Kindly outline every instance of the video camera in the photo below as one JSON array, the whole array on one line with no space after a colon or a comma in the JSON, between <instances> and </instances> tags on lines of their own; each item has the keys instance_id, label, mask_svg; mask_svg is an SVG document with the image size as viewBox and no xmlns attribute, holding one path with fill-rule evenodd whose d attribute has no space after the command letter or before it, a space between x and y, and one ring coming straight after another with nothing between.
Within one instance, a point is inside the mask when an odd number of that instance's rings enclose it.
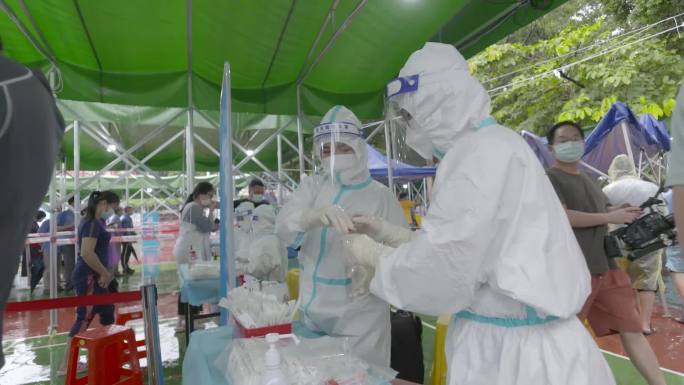
<instances>
[{"instance_id":1,"label":"video camera","mask_svg":"<svg viewBox=\"0 0 684 385\"><path fill-rule=\"evenodd\" d=\"M622 256L626 257L630 260L634 260L645 255L664 248L677 244L677 231L672 213L665 216L658 208L664 204L663 200L658 198L664 189L662 185L657 193L639 207L647 213L630 224L610 232L605 239L605 248L608 258L613 258Z\"/></svg>"}]
</instances>

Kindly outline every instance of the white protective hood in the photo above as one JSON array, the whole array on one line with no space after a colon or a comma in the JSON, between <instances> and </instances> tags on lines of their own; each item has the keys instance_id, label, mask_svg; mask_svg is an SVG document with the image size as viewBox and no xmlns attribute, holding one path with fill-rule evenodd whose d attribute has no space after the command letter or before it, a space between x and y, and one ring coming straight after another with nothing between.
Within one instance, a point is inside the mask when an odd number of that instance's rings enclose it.
<instances>
[{"instance_id":1,"label":"white protective hood","mask_svg":"<svg viewBox=\"0 0 684 385\"><path fill-rule=\"evenodd\" d=\"M483 120L490 115L491 106L489 95L477 79L470 75L467 62L453 46L435 43L426 43L423 48L413 53L399 73L401 77L419 75L419 85L417 91L397 96L398 104L410 114L417 124L411 128L419 130L418 136L425 137L438 152L445 153L460 139L474 132Z\"/></svg>"}]
</instances>

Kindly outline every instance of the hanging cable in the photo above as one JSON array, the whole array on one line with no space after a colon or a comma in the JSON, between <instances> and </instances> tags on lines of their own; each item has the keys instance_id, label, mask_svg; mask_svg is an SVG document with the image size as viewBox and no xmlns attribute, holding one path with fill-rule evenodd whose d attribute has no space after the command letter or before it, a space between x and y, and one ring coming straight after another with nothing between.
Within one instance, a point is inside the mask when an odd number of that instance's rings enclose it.
<instances>
[{"instance_id":1,"label":"hanging cable","mask_svg":"<svg viewBox=\"0 0 684 385\"><path fill-rule=\"evenodd\" d=\"M648 30L658 25L668 21L674 21L678 31L679 27L684 27L684 23L680 26L676 18L684 16L684 12L680 14L666 18L654 23L634 29L610 38L606 40L602 40L585 47L583 47L559 56L539 61L519 69L495 77L482 80L483 83L487 84L499 79L507 77L531 69L536 68L544 64L570 56L574 56L578 53L586 51L599 46L603 46L608 43L618 40L625 40Z\"/></svg>"},{"instance_id":2,"label":"hanging cable","mask_svg":"<svg viewBox=\"0 0 684 385\"><path fill-rule=\"evenodd\" d=\"M679 28L680 26L678 25L662 31L634 41L602 51L571 63L560 66L522 80L517 81L493 88L489 90L490 96L496 96L498 91L505 92L509 88L554 74L555 71L566 70L580 64L614 52L616 51L656 37L670 32Z\"/></svg>"}]
</instances>

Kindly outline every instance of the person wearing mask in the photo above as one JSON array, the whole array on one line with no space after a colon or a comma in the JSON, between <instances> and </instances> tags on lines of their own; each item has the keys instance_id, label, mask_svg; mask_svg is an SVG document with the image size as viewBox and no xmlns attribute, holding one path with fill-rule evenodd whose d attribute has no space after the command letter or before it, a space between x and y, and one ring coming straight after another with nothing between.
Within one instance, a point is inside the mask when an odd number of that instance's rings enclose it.
<instances>
[{"instance_id":1,"label":"person wearing mask","mask_svg":"<svg viewBox=\"0 0 684 385\"><path fill-rule=\"evenodd\" d=\"M255 209L252 217L251 228L251 232L248 242L241 242L241 247L236 250L236 259L238 263L238 270L239 274L247 274L256 278L261 281L273 281L285 283L288 265L287 252L285 244L275 235L275 225L276 215L275 208L270 205L261 205Z\"/></svg>"},{"instance_id":2,"label":"person wearing mask","mask_svg":"<svg viewBox=\"0 0 684 385\"><path fill-rule=\"evenodd\" d=\"M211 183L205 182L199 182L186 200L181 210L181 222L179 234L173 249L173 254L176 259L177 267L192 262L192 254L196 257L197 262L211 260L212 254L210 240L210 234L219 228L214 221L217 205L214 199L215 190ZM184 321L188 304L182 300L179 293L178 300L178 316L176 331L185 331ZM190 311L197 315L201 311L201 306L190 306ZM209 210L208 216L204 214L207 209Z\"/></svg>"},{"instance_id":3,"label":"person wearing mask","mask_svg":"<svg viewBox=\"0 0 684 385\"><path fill-rule=\"evenodd\" d=\"M255 208L265 204L269 204L268 200L265 197L265 187L262 181L258 179L254 179L249 183L248 192L249 195L247 199L242 199L234 201L234 209L236 209L245 203L251 203Z\"/></svg>"},{"instance_id":4,"label":"person wearing mask","mask_svg":"<svg viewBox=\"0 0 684 385\"><path fill-rule=\"evenodd\" d=\"M607 197L612 207L639 207L650 198L655 196L659 189L656 184L639 179L633 162L627 155L621 154L612 159L608 172L611 183L602 189ZM651 318L656 299L656 293L659 289L659 284L662 280L661 275L663 250L658 250L632 261L629 265L628 273L632 281L633 287L638 293L638 303L643 333L648 336L654 332L651 326ZM664 204L661 211L666 212Z\"/></svg>"},{"instance_id":5,"label":"person wearing mask","mask_svg":"<svg viewBox=\"0 0 684 385\"><path fill-rule=\"evenodd\" d=\"M71 283L71 278L76 261L75 248L74 244L58 246L58 259L63 265L63 279L65 283L64 288L67 292L73 290ZM74 196L68 199L68 205L57 217L57 230L58 232L75 230L75 220L73 208L74 202ZM72 238L72 236L63 236L57 238L67 239Z\"/></svg>"},{"instance_id":6,"label":"person wearing mask","mask_svg":"<svg viewBox=\"0 0 684 385\"><path fill-rule=\"evenodd\" d=\"M138 257L132 242L122 242L122 247L121 262L123 274L130 275L134 274L135 272L129 265L131 254L133 254L137 261ZM127 206L124 211L124 215L121 216L120 221L120 229L133 229L134 225L131 217L134 211L131 206ZM135 235L135 231L129 230L121 233L122 236L131 236Z\"/></svg>"},{"instance_id":7,"label":"person wearing mask","mask_svg":"<svg viewBox=\"0 0 684 385\"><path fill-rule=\"evenodd\" d=\"M584 134L580 126L573 122L556 123L549 131L547 137L550 149L557 162L547 172L566 213L585 257L587 265L591 273L591 293L578 316L582 320L587 320L598 337L619 333L627 354L650 385L664 385L665 381L660 369L654 352L643 334L643 329L630 279L626 272L616 267L613 261L609 261L604 248L604 239L608 231L608 225L624 225L632 222L642 214L641 209L627 204L623 207L610 205L610 201L601 190L596 181L580 171L579 165L584 152Z\"/></svg>"},{"instance_id":8,"label":"person wearing mask","mask_svg":"<svg viewBox=\"0 0 684 385\"><path fill-rule=\"evenodd\" d=\"M396 79L387 85L387 117L397 149L410 148L427 161L439 161L428 211L422 222L422 231L412 232L375 218L359 217L354 219L355 229L364 235L350 234L345 245L359 262L376 268L370 287L372 293L400 309L431 315L454 314L447 339L447 381L449 385L499 384L516 385L576 385L615 384L611 371L594 341L576 316L590 291L590 276L563 209L535 154L517 133L497 123L491 116L490 96L478 80L469 73L467 61L452 45L428 43L411 55Z\"/></svg>"},{"instance_id":9,"label":"person wearing mask","mask_svg":"<svg viewBox=\"0 0 684 385\"><path fill-rule=\"evenodd\" d=\"M373 364L385 367L389 366L390 354L390 310L388 305L380 299L366 292L352 295L353 275L341 237L353 228L350 216L356 213L364 213L382 218L398 226L406 226L402 210L392 192L385 186L371 179L367 163L367 145L363 137L361 122L350 110L342 106L336 106L329 110L314 131L315 156L319 166L316 175L305 178L281 210L276 221L276 232L283 241L294 249L301 246L299 257L301 267L299 292L303 325L311 330L331 336L344 336L350 338L352 352Z\"/></svg>"},{"instance_id":10,"label":"person wearing mask","mask_svg":"<svg viewBox=\"0 0 684 385\"><path fill-rule=\"evenodd\" d=\"M78 236L79 248L79 256L72 275L72 284L77 296L87 296L103 294L111 293L111 284L114 278L108 266L109 250L109 244L112 235L108 232L103 219L111 204L107 197L110 193L95 191L90 194L86 209L86 214L79 226ZM76 320L70 330L66 346L70 347L70 339L80 332L87 330L95 317L99 315L99 323L104 326L113 324L115 320L114 304L105 304L90 307L78 306L76 312ZM66 370L66 359L69 355L67 351L59 374L64 374Z\"/></svg>"}]
</instances>

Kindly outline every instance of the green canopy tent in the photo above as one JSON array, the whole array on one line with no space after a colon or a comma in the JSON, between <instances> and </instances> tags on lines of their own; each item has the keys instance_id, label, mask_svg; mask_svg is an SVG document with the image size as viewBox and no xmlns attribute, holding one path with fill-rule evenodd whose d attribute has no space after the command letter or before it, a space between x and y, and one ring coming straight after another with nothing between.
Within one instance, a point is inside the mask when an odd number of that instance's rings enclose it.
<instances>
[{"instance_id":1,"label":"green canopy tent","mask_svg":"<svg viewBox=\"0 0 684 385\"><path fill-rule=\"evenodd\" d=\"M270 127L254 137L255 121L299 115L321 116L334 104L346 104L364 120L381 118L384 85L396 75L408 55L428 40L453 43L468 57L561 4L564 0L499 1L469 0L335 0L328 1L258 0L199 1L177 0L116 1L112 0L0 0L0 34L7 55L27 65L40 67L52 77L60 100L86 102L89 106L71 104L72 111L98 110L106 132L117 137L123 148L130 147L147 134L169 114L189 108L200 110L217 121L218 105L223 62L230 62L232 70L232 105L236 140L246 146L249 138L255 143L265 140L276 127ZM188 148L179 140L158 153L148 163L151 170L184 170L184 158ZM82 153L80 161L83 169L99 169L115 158L86 136L81 142ZM141 160L188 123L184 116L173 122L171 129L136 150L133 154ZM207 148L196 143L193 160L198 171L218 170L218 157ZM216 143L216 129L194 113L192 126L208 143ZM276 143L272 142L259 153L259 160L272 171L276 166ZM296 124L282 132L290 142L297 143ZM64 150L67 161L72 162L71 136L66 136ZM262 168L252 161L243 165L245 170L257 171ZM284 159L291 159L299 155L286 145ZM116 105L139 106L133 114ZM245 157L237 150L234 161L239 162Z\"/></svg>"}]
</instances>

